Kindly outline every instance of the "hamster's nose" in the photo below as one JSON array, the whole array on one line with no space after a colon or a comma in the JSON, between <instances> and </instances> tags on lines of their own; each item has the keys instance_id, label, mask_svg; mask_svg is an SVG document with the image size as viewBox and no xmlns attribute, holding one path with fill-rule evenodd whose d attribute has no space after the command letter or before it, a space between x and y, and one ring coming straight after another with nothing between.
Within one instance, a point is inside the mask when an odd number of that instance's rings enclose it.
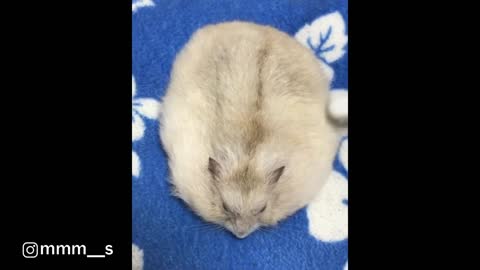
<instances>
[{"instance_id":1,"label":"hamster's nose","mask_svg":"<svg viewBox=\"0 0 480 270\"><path fill-rule=\"evenodd\" d=\"M238 231L234 232L234 234L237 238L242 239L246 237L247 235L248 237L248 232L244 231Z\"/></svg>"}]
</instances>

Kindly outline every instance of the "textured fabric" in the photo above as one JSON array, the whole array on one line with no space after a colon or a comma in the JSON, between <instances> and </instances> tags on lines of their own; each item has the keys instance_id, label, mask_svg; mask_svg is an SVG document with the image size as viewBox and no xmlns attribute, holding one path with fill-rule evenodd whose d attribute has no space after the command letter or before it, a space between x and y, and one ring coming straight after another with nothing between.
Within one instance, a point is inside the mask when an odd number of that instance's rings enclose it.
<instances>
[{"instance_id":1,"label":"textured fabric","mask_svg":"<svg viewBox=\"0 0 480 270\"><path fill-rule=\"evenodd\" d=\"M168 183L168 169L165 154L161 148L158 132L157 116L161 109L160 100L166 90L172 65L176 54L188 40L195 30L207 24L233 20L244 20L272 26L291 35L314 52L332 78L331 91L347 91L348 27L348 9L346 0L289 0L262 1L254 0L228 1L210 0L141 0L132 2L132 56L133 62L132 87L132 151L133 241L132 248L135 269L343 269L347 269L348 240L347 219L348 207L348 138L343 140L337 157L333 165L334 171L324 189L311 204L274 228L257 232L240 241L227 232L215 229L199 219L179 200L171 196ZM344 111L341 106L335 111Z\"/></svg>"}]
</instances>

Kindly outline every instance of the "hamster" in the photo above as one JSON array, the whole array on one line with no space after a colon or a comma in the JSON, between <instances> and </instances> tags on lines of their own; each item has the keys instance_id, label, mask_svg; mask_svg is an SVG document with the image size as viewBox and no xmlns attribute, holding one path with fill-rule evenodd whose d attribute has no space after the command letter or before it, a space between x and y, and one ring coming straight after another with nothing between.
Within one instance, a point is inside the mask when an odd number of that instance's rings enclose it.
<instances>
[{"instance_id":1,"label":"hamster","mask_svg":"<svg viewBox=\"0 0 480 270\"><path fill-rule=\"evenodd\" d=\"M328 115L329 81L318 60L311 51L286 34L271 27L245 22L235 21L206 26L196 31L175 59L167 91L162 101L162 112L160 116L160 139L167 155L173 193L180 198L204 220L223 226L239 238L244 238L260 227L274 225L308 204L321 189L332 169L332 165L341 136Z\"/></svg>"}]
</instances>

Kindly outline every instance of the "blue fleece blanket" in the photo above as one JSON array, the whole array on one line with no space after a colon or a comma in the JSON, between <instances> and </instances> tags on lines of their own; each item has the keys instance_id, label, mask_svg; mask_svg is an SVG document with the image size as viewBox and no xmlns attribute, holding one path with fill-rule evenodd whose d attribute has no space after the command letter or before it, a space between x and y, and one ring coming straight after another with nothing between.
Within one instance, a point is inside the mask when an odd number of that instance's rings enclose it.
<instances>
[{"instance_id":1,"label":"blue fleece blanket","mask_svg":"<svg viewBox=\"0 0 480 270\"><path fill-rule=\"evenodd\" d=\"M347 92L348 27L348 0L277 0L273 1L245 0L231 1L209 0L132 0L132 56L133 62L132 87L132 153L133 241L132 245L134 269L281 269L348 269L348 217L348 138L343 139L329 181L316 199L307 207L267 232L259 231L242 240L237 240L230 233L209 228L180 201L169 194L167 158L161 149L158 133L157 116L161 107L159 102L167 87L172 64L177 53L195 30L207 24L233 20L241 20L270 25L289 34L314 52L331 78L331 89Z\"/></svg>"}]
</instances>

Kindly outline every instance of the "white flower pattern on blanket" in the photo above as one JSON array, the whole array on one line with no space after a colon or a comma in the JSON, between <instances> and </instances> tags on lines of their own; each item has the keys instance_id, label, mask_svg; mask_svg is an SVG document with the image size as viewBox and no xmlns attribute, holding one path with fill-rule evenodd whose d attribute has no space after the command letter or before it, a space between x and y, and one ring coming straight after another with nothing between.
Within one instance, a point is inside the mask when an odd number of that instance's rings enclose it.
<instances>
[{"instance_id":1,"label":"white flower pattern on blanket","mask_svg":"<svg viewBox=\"0 0 480 270\"><path fill-rule=\"evenodd\" d=\"M136 87L136 83L134 78L132 75L132 142L140 140L143 136L145 132L145 124L143 118L154 120L158 117L159 102L154 99L148 98L135 98L137 90ZM135 151L132 151L132 176L138 177L140 173L141 163L139 158Z\"/></svg>"},{"instance_id":2,"label":"white flower pattern on blanket","mask_svg":"<svg viewBox=\"0 0 480 270\"><path fill-rule=\"evenodd\" d=\"M144 261L143 256L143 250L140 249L137 245L133 244L132 245L132 270L143 270Z\"/></svg>"},{"instance_id":3,"label":"white flower pattern on blanket","mask_svg":"<svg viewBox=\"0 0 480 270\"><path fill-rule=\"evenodd\" d=\"M307 24L303 27L295 34L295 38L306 47L314 51L316 56L321 59L321 63L329 79L332 80L334 76L334 70L328 65L340 59L345 53L345 47L348 41L348 37L345 33L345 23L343 18L339 12L334 12L329 14L319 17L310 24Z\"/></svg>"},{"instance_id":4,"label":"white flower pattern on blanket","mask_svg":"<svg viewBox=\"0 0 480 270\"><path fill-rule=\"evenodd\" d=\"M333 171L330 177L322 190L314 200L307 208L307 214L309 222L309 232L317 239L326 242L341 241L348 238L348 206L346 202L348 199L348 181L342 174L336 171ZM347 171L348 169L348 139L345 139L341 145L339 155L339 160Z\"/></svg>"},{"instance_id":5,"label":"white flower pattern on blanket","mask_svg":"<svg viewBox=\"0 0 480 270\"><path fill-rule=\"evenodd\" d=\"M132 12L136 12L139 9L143 7L151 7L155 5L152 0L133 0L132 3Z\"/></svg>"}]
</instances>

